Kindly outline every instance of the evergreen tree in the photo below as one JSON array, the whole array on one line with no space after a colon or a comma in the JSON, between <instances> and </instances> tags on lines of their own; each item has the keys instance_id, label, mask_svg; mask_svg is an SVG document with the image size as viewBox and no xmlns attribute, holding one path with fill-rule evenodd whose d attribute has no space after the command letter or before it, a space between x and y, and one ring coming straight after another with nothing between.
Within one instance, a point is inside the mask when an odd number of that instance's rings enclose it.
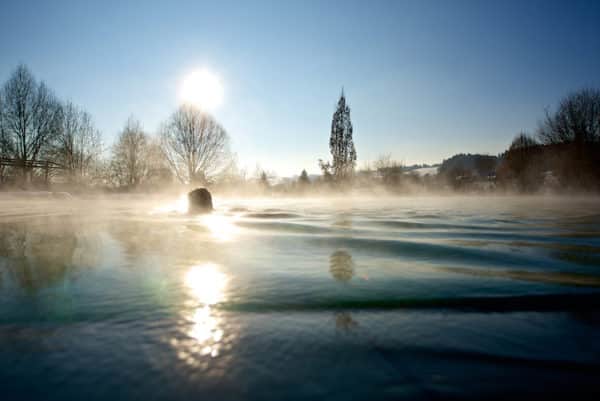
<instances>
[{"instance_id":1,"label":"evergreen tree","mask_svg":"<svg viewBox=\"0 0 600 401\"><path fill-rule=\"evenodd\" d=\"M259 181L262 187L267 188L270 186L269 180L266 172L264 171L262 171L260 175Z\"/></svg>"},{"instance_id":2,"label":"evergreen tree","mask_svg":"<svg viewBox=\"0 0 600 401\"><path fill-rule=\"evenodd\" d=\"M298 181L300 185L306 185L310 183L310 181L307 173L305 169L303 169L299 177Z\"/></svg>"},{"instance_id":3,"label":"evergreen tree","mask_svg":"<svg viewBox=\"0 0 600 401\"><path fill-rule=\"evenodd\" d=\"M338 102L336 110L333 115L330 140L330 150L333 158L332 167L334 178L338 181L351 177L356 163L356 153L352 137L353 129L350 117L350 109L347 104L343 89L340 98Z\"/></svg>"}]
</instances>

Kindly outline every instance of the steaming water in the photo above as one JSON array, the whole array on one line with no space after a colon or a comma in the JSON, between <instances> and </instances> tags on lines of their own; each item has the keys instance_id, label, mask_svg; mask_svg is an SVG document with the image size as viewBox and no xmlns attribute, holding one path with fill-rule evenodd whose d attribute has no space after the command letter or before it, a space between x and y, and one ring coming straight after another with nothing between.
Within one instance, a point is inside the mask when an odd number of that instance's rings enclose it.
<instances>
[{"instance_id":1,"label":"steaming water","mask_svg":"<svg viewBox=\"0 0 600 401\"><path fill-rule=\"evenodd\" d=\"M600 208L598 200L569 200L534 198L447 198L240 201L218 201L213 215L192 217L180 212L184 204L118 199L99 201L40 200L0 201L0 385L2 400L34 398L47 400L154 399L231 399L266 400L313 399L379 399L593 397L599 396L600 352Z\"/></svg>"}]
</instances>

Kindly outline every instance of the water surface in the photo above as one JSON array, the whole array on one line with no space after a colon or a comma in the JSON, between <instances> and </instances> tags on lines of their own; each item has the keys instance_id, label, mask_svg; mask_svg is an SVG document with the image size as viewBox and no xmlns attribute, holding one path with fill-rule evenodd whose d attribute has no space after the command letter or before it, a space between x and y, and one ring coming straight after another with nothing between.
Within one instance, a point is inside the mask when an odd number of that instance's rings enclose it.
<instances>
[{"instance_id":1,"label":"water surface","mask_svg":"<svg viewBox=\"0 0 600 401\"><path fill-rule=\"evenodd\" d=\"M383 199L216 199L216 212L207 216L187 216L180 201L110 198L102 200L0 200L0 381L3 399L88 400L112 399L181 400L202 398L223 400L509 398L597 397L600 362L600 205L598 199L435 197Z\"/></svg>"}]
</instances>

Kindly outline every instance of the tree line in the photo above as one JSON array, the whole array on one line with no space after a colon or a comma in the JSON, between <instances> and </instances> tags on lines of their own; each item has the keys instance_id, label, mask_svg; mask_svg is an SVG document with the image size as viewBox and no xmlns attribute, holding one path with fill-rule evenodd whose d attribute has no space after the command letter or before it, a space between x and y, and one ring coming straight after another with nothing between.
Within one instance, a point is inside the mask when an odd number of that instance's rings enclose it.
<instances>
[{"instance_id":1,"label":"tree line","mask_svg":"<svg viewBox=\"0 0 600 401\"><path fill-rule=\"evenodd\" d=\"M529 192L536 191L547 186L557 190L571 189L575 190L600 191L600 90L587 88L572 93L563 98L554 112L547 110L535 133L521 132L515 137L508 150L502 155L497 174L499 183L504 186L509 186L520 191Z\"/></svg>"},{"instance_id":2,"label":"tree line","mask_svg":"<svg viewBox=\"0 0 600 401\"><path fill-rule=\"evenodd\" d=\"M320 182L350 183L353 188L381 186L392 192L408 192L416 190L436 191L445 190L469 190L535 192L543 190L562 191L600 191L600 89L585 88L569 94L561 99L555 111L547 109L534 134L523 132L518 134L505 152L499 155L459 154L443 161L435 173L418 174L386 155L356 171L356 154L352 137L352 125L350 121L350 112L343 91L332 120L330 143L332 162L318 161L323 174Z\"/></svg>"},{"instance_id":3,"label":"tree line","mask_svg":"<svg viewBox=\"0 0 600 401\"><path fill-rule=\"evenodd\" d=\"M32 161L52 161L52 176L69 184L98 185L112 188L131 189L146 185L159 185L163 183L177 181L183 184L206 185L217 181L227 174L233 160L229 147L228 133L213 116L189 105L180 105L161 126L157 134L151 135L145 130L139 120L131 117L126 121L114 144L106 150L103 146L101 133L95 126L91 114L69 101L63 101L42 81L38 81L25 65L19 65L0 89L0 159L6 162L0 164L0 185L29 186L39 182L41 173L31 166Z\"/></svg>"},{"instance_id":4,"label":"tree line","mask_svg":"<svg viewBox=\"0 0 600 401\"><path fill-rule=\"evenodd\" d=\"M136 118L130 117L125 123L112 146L104 148L100 131L96 128L89 112L69 101L63 101L42 81L38 81L25 65L19 65L0 88L0 186L28 186L40 181L41 172L30 161L48 161L53 163L52 175L55 180L84 187L95 186L125 190L140 188L159 188L171 183L227 186L237 191L286 192L381 186L393 192L407 192L418 189L435 191L446 188L453 190L479 188L513 190L532 193L548 187L556 190L569 189L600 190L600 89L584 89L567 95L553 112L547 110L535 133L520 132L505 152L497 156L460 154L443 161L436 173L421 174L386 155L356 170L357 155L354 143L350 109L343 89L333 114L329 139L330 161L318 160L322 175L312 180L304 169L295 181L273 185L275 175L258 168L253 178L247 178L245 171L237 168L234 157L229 148L229 135L214 117L190 105L181 105L161 124L157 133L150 135Z\"/></svg>"}]
</instances>

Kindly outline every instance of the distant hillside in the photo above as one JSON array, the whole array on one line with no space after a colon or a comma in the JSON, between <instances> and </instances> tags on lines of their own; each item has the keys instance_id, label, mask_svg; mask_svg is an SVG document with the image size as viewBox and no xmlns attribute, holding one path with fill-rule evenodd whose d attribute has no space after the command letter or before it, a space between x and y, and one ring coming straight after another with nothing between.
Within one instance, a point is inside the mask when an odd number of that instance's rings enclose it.
<instances>
[{"instance_id":1,"label":"distant hillside","mask_svg":"<svg viewBox=\"0 0 600 401\"><path fill-rule=\"evenodd\" d=\"M408 166L404 166L403 169L406 172L423 169L432 168L436 168L440 166L440 164L438 163L436 164L416 164Z\"/></svg>"},{"instance_id":2,"label":"distant hillside","mask_svg":"<svg viewBox=\"0 0 600 401\"><path fill-rule=\"evenodd\" d=\"M407 174L416 174L421 177L429 175L430 176L434 176L438 174L438 170L439 166L438 164L437 166L423 167L412 169L406 171Z\"/></svg>"},{"instance_id":3,"label":"distant hillside","mask_svg":"<svg viewBox=\"0 0 600 401\"><path fill-rule=\"evenodd\" d=\"M404 166L402 169L405 174L416 174L419 176L423 176L428 175L433 176L437 174L439 165L441 164L416 164L409 166Z\"/></svg>"},{"instance_id":4,"label":"distant hillside","mask_svg":"<svg viewBox=\"0 0 600 401\"><path fill-rule=\"evenodd\" d=\"M499 158L496 156L476 154L457 154L443 161L438 170L439 175L455 177L461 176L482 177L487 177L494 174L499 163Z\"/></svg>"}]
</instances>

